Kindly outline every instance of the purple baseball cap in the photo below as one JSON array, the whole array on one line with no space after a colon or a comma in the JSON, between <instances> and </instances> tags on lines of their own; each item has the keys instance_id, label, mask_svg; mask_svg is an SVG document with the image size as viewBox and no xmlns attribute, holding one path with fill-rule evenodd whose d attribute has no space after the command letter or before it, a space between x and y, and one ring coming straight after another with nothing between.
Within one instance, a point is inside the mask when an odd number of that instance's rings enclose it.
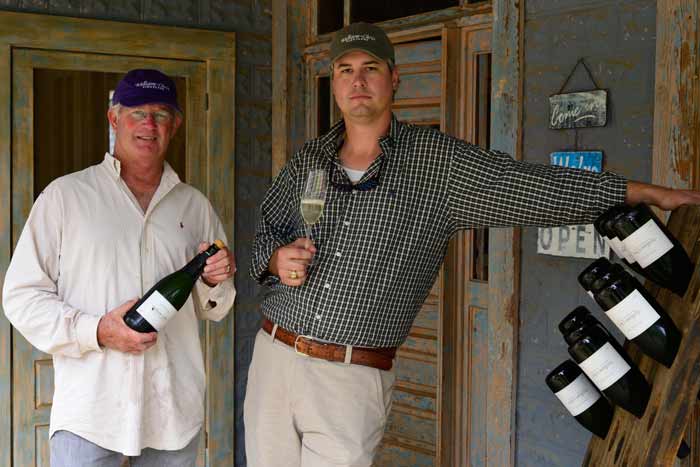
<instances>
[{"instance_id":1,"label":"purple baseball cap","mask_svg":"<svg viewBox=\"0 0 700 467\"><path fill-rule=\"evenodd\" d=\"M169 106L181 113L181 110L177 102L177 94L174 82L167 76L158 70L150 69L136 69L128 72L117 85L112 98L112 105L118 104L129 107L133 107L148 104L164 104Z\"/></svg>"}]
</instances>

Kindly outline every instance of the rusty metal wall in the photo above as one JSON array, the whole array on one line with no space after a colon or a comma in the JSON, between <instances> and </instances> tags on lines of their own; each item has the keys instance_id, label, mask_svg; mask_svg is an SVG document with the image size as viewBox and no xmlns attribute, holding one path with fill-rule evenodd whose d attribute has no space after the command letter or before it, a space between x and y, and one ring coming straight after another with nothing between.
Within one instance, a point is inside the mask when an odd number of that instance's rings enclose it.
<instances>
[{"instance_id":1,"label":"rusty metal wall","mask_svg":"<svg viewBox=\"0 0 700 467\"><path fill-rule=\"evenodd\" d=\"M235 355L236 465L245 465L242 410L249 363L252 355L253 338L259 327L259 289L247 273L250 248L254 234L257 208L263 197L270 180L271 134L271 0L0 0L0 10L18 11L139 23L146 23L237 32L236 109L236 178L235 195L236 199L235 218L235 252L239 268L236 280L238 291L235 324Z\"/></svg>"},{"instance_id":2,"label":"rusty metal wall","mask_svg":"<svg viewBox=\"0 0 700 467\"><path fill-rule=\"evenodd\" d=\"M557 92L578 59L584 56L600 87L608 89L608 124L604 128L578 129L578 148L604 151L604 168L636 180L650 181L651 169L656 7L654 0L527 0L524 35L524 87L523 154L526 161L548 163L550 152L573 148L576 143L574 130L548 130L548 96ZM516 464L520 467L580 466L590 436L565 410L544 384L544 378L548 371L568 357L565 345L556 327L562 316L583 303L605 323L602 313L577 284L576 276L591 260L546 256L536 254L537 229L524 229L522 243L520 348L518 376ZM592 88L583 69L578 69L566 90L583 90Z\"/></svg>"}]
</instances>

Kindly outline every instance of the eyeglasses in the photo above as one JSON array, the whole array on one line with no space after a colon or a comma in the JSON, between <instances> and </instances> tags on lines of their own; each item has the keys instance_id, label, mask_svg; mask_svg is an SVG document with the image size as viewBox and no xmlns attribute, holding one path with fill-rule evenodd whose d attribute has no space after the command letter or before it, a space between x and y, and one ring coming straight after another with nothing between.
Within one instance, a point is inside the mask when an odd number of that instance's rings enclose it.
<instances>
[{"instance_id":1,"label":"eyeglasses","mask_svg":"<svg viewBox=\"0 0 700 467\"><path fill-rule=\"evenodd\" d=\"M173 115L169 112L162 110L152 112L148 112L141 110L135 110L128 113L128 116L135 121L139 122L144 120L150 115L157 124L166 124L172 121Z\"/></svg>"}]
</instances>

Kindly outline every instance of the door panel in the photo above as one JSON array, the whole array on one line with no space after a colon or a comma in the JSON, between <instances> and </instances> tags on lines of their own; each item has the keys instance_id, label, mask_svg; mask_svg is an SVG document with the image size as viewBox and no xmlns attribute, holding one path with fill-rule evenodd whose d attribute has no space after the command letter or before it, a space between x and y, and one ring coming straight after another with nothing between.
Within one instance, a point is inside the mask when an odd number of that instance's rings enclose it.
<instances>
[{"instance_id":1,"label":"door panel","mask_svg":"<svg viewBox=\"0 0 700 467\"><path fill-rule=\"evenodd\" d=\"M442 299L442 273L438 278L414 322L406 342L401 346L397 354L395 370L396 375L391 412L388 419L384 438L375 462L375 466L436 466L438 435L438 397L440 384L439 371L439 347L440 310ZM440 36L404 43L396 44L396 57L401 83L395 97L393 111L399 120L439 128L441 121L441 60L442 48Z\"/></svg>"},{"instance_id":2,"label":"door panel","mask_svg":"<svg viewBox=\"0 0 700 467\"><path fill-rule=\"evenodd\" d=\"M461 232L452 240L445 266L449 269L449 278L443 269L421 309L406 341L398 351L395 368L396 376L392 406L383 440L374 463L376 467L485 465L486 441L486 401L488 376L488 268L488 231ZM490 29L483 25L446 30L436 29L411 35L408 41L394 44L401 83L395 97L393 111L399 120L435 128L480 145L488 135L484 126L490 119L487 110L490 97L484 91L490 84L489 63L477 55L489 53ZM322 134L339 116L331 98L327 55L307 55L307 104L313 111L307 114L307 136L312 137Z\"/></svg>"},{"instance_id":3,"label":"door panel","mask_svg":"<svg viewBox=\"0 0 700 467\"><path fill-rule=\"evenodd\" d=\"M182 103L187 111L179 140L174 140L173 163L184 179L203 190L206 186L200 167L195 170L189 168L205 164L204 139L205 117L204 101L205 65L199 62L174 61L53 51L14 49L12 78L13 88L12 105L13 109L12 194L13 245L16 243L37 192L56 177L84 168L101 160L106 150L108 137L105 125L90 122L105 119L108 100L107 88L112 88L122 74L132 68L140 67L157 68L177 78ZM48 426L53 390L53 372L51 356L34 349L17 331L13 329L13 461L16 466L48 465ZM205 444L201 443L198 466L205 465ZM193 125L198 128L198 132L191 131ZM207 342L203 338L203 348L207 348ZM203 324L201 336L205 336Z\"/></svg>"},{"instance_id":4,"label":"door panel","mask_svg":"<svg viewBox=\"0 0 700 467\"><path fill-rule=\"evenodd\" d=\"M488 373L488 310L489 306L488 259L488 230L472 230L457 233L450 243L444 266L444 288L441 333L442 351L441 355L442 387L440 410L440 465L454 467L487 465L486 461ZM460 27L445 28L443 36L445 43L443 65L445 93L443 97L445 120L443 128L452 135L475 144L482 144L483 125L490 120L487 103L490 96L484 92L490 85L489 61L479 60L479 54L488 54L491 34L487 24Z\"/></svg>"}]
</instances>

